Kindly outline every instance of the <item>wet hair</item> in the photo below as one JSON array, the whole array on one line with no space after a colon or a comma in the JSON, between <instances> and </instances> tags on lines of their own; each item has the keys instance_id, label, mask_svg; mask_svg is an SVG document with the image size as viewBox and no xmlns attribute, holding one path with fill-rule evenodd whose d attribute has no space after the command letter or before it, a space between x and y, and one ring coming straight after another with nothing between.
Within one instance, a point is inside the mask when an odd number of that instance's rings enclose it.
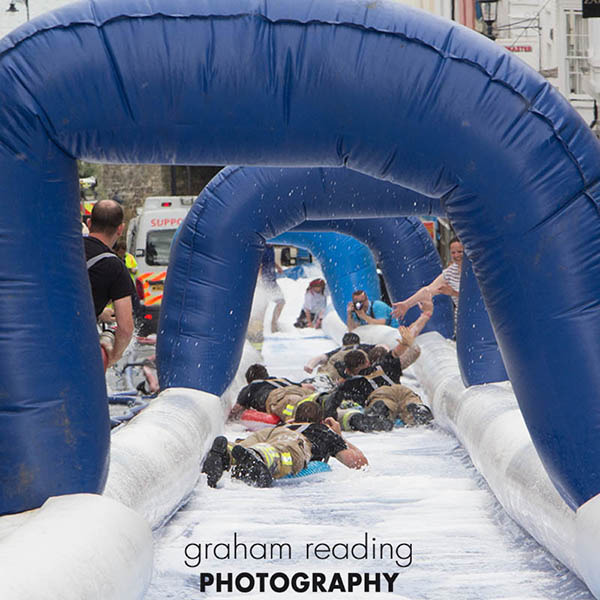
<instances>
[{"instance_id":1,"label":"wet hair","mask_svg":"<svg viewBox=\"0 0 600 600\"><path fill-rule=\"evenodd\" d=\"M322 408L315 402L311 400L310 401L302 402L297 408L294 419L298 422L313 423L319 423L322 419Z\"/></svg>"},{"instance_id":2,"label":"wet hair","mask_svg":"<svg viewBox=\"0 0 600 600\"><path fill-rule=\"evenodd\" d=\"M342 339L342 345L345 346L353 345L361 343L360 342L360 338L357 333L348 332L346 333L345 333Z\"/></svg>"},{"instance_id":3,"label":"wet hair","mask_svg":"<svg viewBox=\"0 0 600 600\"><path fill-rule=\"evenodd\" d=\"M369 360L371 364L375 364L380 362L384 356L388 354L388 350L385 346L377 345L369 350L368 355Z\"/></svg>"},{"instance_id":4,"label":"wet hair","mask_svg":"<svg viewBox=\"0 0 600 600\"><path fill-rule=\"evenodd\" d=\"M358 367L363 365L368 362L368 358L365 352L358 350L352 350L345 355L344 360L344 366L347 371L352 372L356 371Z\"/></svg>"},{"instance_id":5,"label":"wet hair","mask_svg":"<svg viewBox=\"0 0 600 600\"><path fill-rule=\"evenodd\" d=\"M449 242L448 246L450 246L454 243L460 243L462 246L462 244L458 238L457 237L453 237Z\"/></svg>"},{"instance_id":6,"label":"wet hair","mask_svg":"<svg viewBox=\"0 0 600 600\"><path fill-rule=\"evenodd\" d=\"M122 207L116 202L112 200L101 200L96 203L92 209L89 228L91 233L103 233L111 235L115 233L118 227L123 223L124 215Z\"/></svg>"},{"instance_id":7,"label":"wet hair","mask_svg":"<svg viewBox=\"0 0 600 600\"><path fill-rule=\"evenodd\" d=\"M246 371L245 376L247 383L251 383L253 381L267 378L269 375L267 370L265 366L257 363L250 366Z\"/></svg>"}]
</instances>

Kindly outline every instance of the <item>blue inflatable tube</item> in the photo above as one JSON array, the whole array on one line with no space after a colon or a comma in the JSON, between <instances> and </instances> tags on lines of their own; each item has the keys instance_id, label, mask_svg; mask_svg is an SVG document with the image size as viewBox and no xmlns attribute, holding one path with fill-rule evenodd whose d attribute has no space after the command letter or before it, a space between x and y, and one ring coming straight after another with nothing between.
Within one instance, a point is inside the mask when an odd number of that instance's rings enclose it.
<instances>
[{"instance_id":1,"label":"blue inflatable tube","mask_svg":"<svg viewBox=\"0 0 600 600\"><path fill-rule=\"evenodd\" d=\"M361 217L380 216L394 212L427 213L439 208L439 202L425 196L347 169L317 169L226 167L207 185L188 214L172 250L158 330L162 332L157 340L157 364L161 388L176 387L191 387L220 395L232 379L241 355L255 284L259 260L266 239L272 239L307 220L327 220L334 216L347 217L352 211ZM197 365L215 364L215 367L198 369Z\"/></svg>"},{"instance_id":2,"label":"blue inflatable tube","mask_svg":"<svg viewBox=\"0 0 600 600\"><path fill-rule=\"evenodd\" d=\"M366 219L331 221L309 221L297 227L293 231L325 231L330 229L347 232L362 240L371 247L386 276L386 281L394 299L407 297L437 277L441 271L439 257L429 234L419 219L411 217L392 219ZM464 256L461 280L461 300L458 318L457 354L462 378L466 386L477 385L504 381L508 378L491 323L469 260ZM446 337L452 337L454 328L452 300L444 295L435 297L435 312L424 331L437 331ZM405 322L410 323L419 315L416 308L406 313ZM339 316L344 322L345 313Z\"/></svg>"},{"instance_id":3,"label":"blue inflatable tube","mask_svg":"<svg viewBox=\"0 0 600 600\"><path fill-rule=\"evenodd\" d=\"M600 349L600 143L575 111L551 84L496 44L473 31L394 2L335 0L327 2L232 0L109 0L77 3L31 21L0 41L0 221L2 261L0 354L6 358L0 375L1 513L24 510L57 493L101 490L107 469L108 413L79 233L76 157L90 161L177 164L247 164L344 166L440 199L471 260L517 397L535 445L552 481L570 506L577 507L600 492L600 411L598 404ZM164 380L177 386L167 348L180 328L180 347L215 340L223 315L219 307L188 304L180 320L163 340ZM230 316L236 323L222 341L232 349L196 355L203 371L215 374L201 383L213 392L231 377L252 285L242 285ZM235 289L243 256L229 254L229 261L196 272L188 260L190 283L222 285L222 296ZM351 193L342 199L333 189L318 218L354 218L359 210ZM252 235L239 246L223 239L227 252L247 246L250 275L254 274L262 240ZM192 221L176 249L200 250ZM282 191L298 200L288 221L303 212L302 188ZM369 216L399 216L400 208L383 203ZM43 363L47 378L31 373L31 366ZM229 284L215 275L219 270L231 272ZM571 401L573 380L577 382L577 402ZM235 237L235 222L226 236Z\"/></svg>"},{"instance_id":4,"label":"blue inflatable tube","mask_svg":"<svg viewBox=\"0 0 600 600\"><path fill-rule=\"evenodd\" d=\"M462 262L460 286L460 301L458 306L457 325L457 355L460 372L463 382L466 387L483 384L505 381L508 377L490 320L469 259L464 255Z\"/></svg>"},{"instance_id":5,"label":"blue inflatable tube","mask_svg":"<svg viewBox=\"0 0 600 600\"><path fill-rule=\"evenodd\" d=\"M404 218L368 218L322 221L308 221L294 228L294 231L338 231L346 233L361 241L371 249L382 271L387 288L393 301L398 301L410 296L423 286L432 282L441 272L441 262L430 235L420 220L414 216ZM447 338L452 338L454 331L452 300L447 296L439 295L434 298L435 311L433 315L423 331L437 331ZM410 324L420 315L419 309L415 307L407 312L402 324ZM405 193L413 197L413 193L407 190ZM372 200L377 203L377 195ZM341 318L345 321L345 313Z\"/></svg>"},{"instance_id":6,"label":"blue inflatable tube","mask_svg":"<svg viewBox=\"0 0 600 600\"><path fill-rule=\"evenodd\" d=\"M379 299L381 294L375 261L371 252L364 244L350 236L333 232L326 232L315 234L291 231L280 235L270 240L270 243L292 245L309 250L317 259L320 263L330 292L334 308L341 319L346 321L346 304L350 301L353 290L364 289L370 298Z\"/></svg>"}]
</instances>

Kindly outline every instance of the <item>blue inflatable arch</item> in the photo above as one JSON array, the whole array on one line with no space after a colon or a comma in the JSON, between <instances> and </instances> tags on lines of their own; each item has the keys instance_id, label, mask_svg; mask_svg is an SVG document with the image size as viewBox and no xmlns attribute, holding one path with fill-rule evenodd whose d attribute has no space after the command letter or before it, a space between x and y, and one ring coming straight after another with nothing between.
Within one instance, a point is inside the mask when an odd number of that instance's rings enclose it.
<instances>
[{"instance_id":1,"label":"blue inflatable arch","mask_svg":"<svg viewBox=\"0 0 600 600\"><path fill-rule=\"evenodd\" d=\"M172 251L159 324L160 335L157 341L157 361L161 388L190 387L221 394L233 378L242 352L259 263L265 241L285 232L308 220L328 219L353 215L358 217L407 212L429 213L439 202L415 192L347 169L227 167L209 182L194 204L182 226ZM194 365L218 364L220 368L196 369Z\"/></svg>"},{"instance_id":2,"label":"blue inflatable arch","mask_svg":"<svg viewBox=\"0 0 600 600\"><path fill-rule=\"evenodd\" d=\"M294 231L338 231L346 233L365 243L372 251L380 267L392 301L398 301L408 297L422 287L435 279L441 272L441 262L430 235L420 219L413 217L365 219L364 218L322 221L308 221L294 228ZM447 338L452 338L454 331L452 300L447 296L439 295L434 298L435 309L433 316L423 331L437 331ZM415 307L409 310L401 324L410 324L420 315L419 309ZM373 204L378 202L377 187L373 181ZM335 174L338 179L345 176L345 171L339 170ZM402 190L412 199L414 195L408 191ZM349 294L344 300L349 302ZM346 319L345 312L341 319Z\"/></svg>"},{"instance_id":3,"label":"blue inflatable arch","mask_svg":"<svg viewBox=\"0 0 600 600\"><path fill-rule=\"evenodd\" d=\"M332 0L328 2L229 0L114 0L78 3L30 22L0 41L0 232L3 272L0 285L1 331L0 513L16 512L39 505L49 495L102 489L107 474L109 431L105 392L79 228L76 158L95 161L182 164L248 164L345 166L440 199L469 254L518 399L540 457L557 489L571 506L577 507L600 491L600 418L596 398L600 383L600 215L600 148L597 140L563 97L546 81L500 47L472 31L391 1ZM330 217L353 217L352 199L347 199L347 213ZM577 381L577 401L572 401L572 381ZM258 250L248 257L253 270Z\"/></svg>"},{"instance_id":4,"label":"blue inflatable arch","mask_svg":"<svg viewBox=\"0 0 600 600\"><path fill-rule=\"evenodd\" d=\"M329 231L317 234L292 231L282 234L268 241L275 244L287 244L306 249L313 254L320 263L328 288L335 311L343 321L346 317L346 304L353 290L361 288L372 298L380 298L381 294L379 279L373 254L365 244L351 236L340 233Z\"/></svg>"},{"instance_id":5,"label":"blue inflatable arch","mask_svg":"<svg viewBox=\"0 0 600 600\"><path fill-rule=\"evenodd\" d=\"M365 219L330 221L308 221L282 236L286 239L296 231L326 231L330 229L350 233L369 245L382 269L388 289L394 300L407 297L439 275L441 271L439 257L428 232L419 219L413 217L384 219ZM457 333L457 357L463 382L466 387L508 380L508 378L491 323L469 260L464 256L461 280ZM454 327L451 301L448 296L438 296L434 298L435 312L423 332L437 331L446 337L452 337ZM413 308L406 315L405 322L410 323L419 315L418 308ZM338 303L344 305L350 296L349 289ZM338 310L341 318L345 321L346 315ZM333 257L327 257L330 263Z\"/></svg>"},{"instance_id":6,"label":"blue inflatable arch","mask_svg":"<svg viewBox=\"0 0 600 600\"><path fill-rule=\"evenodd\" d=\"M465 255L462 262L460 286L460 301L458 307L456 341L458 363L462 379L465 387L476 385L505 381L508 377L492 325L490 322L470 260Z\"/></svg>"}]
</instances>

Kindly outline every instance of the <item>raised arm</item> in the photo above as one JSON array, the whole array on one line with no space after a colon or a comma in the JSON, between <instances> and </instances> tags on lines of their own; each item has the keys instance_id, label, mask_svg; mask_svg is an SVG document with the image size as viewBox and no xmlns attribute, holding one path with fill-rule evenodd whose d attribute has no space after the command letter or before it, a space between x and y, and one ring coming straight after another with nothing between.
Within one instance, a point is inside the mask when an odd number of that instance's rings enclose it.
<instances>
[{"instance_id":1,"label":"raised arm","mask_svg":"<svg viewBox=\"0 0 600 600\"><path fill-rule=\"evenodd\" d=\"M317 356L316 356L311 359L305 364L304 369L308 373L312 373L314 369L328 361L328 357L327 354L322 354Z\"/></svg>"},{"instance_id":2,"label":"raised arm","mask_svg":"<svg viewBox=\"0 0 600 600\"><path fill-rule=\"evenodd\" d=\"M408 327L409 331L413 338L416 338L420 333L433 314L434 308L431 295L427 296L425 294L423 300L419 304L421 311L421 315Z\"/></svg>"},{"instance_id":3,"label":"raised arm","mask_svg":"<svg viewBox=\"0 0 600 600\"><path fill-rule=\"evenodd\" d=\"M347 325L348 331L352 331L359 326L359 323L353 318L352 314L354 310L353 302L349 302L347 305Z\"/></svg>"},{"instance_id":4,"label":"raised arm","mask_svg":"<svg viewBox=\"0 0 600 600\"><path fill-rule=\"evenodd\" d=\"M408 310L417 304L431 300L433 296L441 294L457 296L458 295L445 280L443 272L428 285L421 288L411 296L403 301L397 302L392 304L392 315L397 318L403 318Z\"/></svg>"}]
</instances>

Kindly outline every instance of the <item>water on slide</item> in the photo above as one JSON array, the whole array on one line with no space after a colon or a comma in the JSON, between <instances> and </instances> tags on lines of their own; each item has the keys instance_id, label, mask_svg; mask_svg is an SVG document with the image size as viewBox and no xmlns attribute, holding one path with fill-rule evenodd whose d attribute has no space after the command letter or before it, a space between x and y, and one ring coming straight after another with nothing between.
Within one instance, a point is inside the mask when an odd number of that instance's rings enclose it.
<instances>
[{"instance_id":1,"label":"water on slide","mask_svg":"<svg viewBox=\"0 0 600 600\"><path fill-rule=\"evenodd\" d=\"M353 471L331 459L332 471L277 484L271 489L254 489L231 479L226 473L216 489L209 489L202 475L188 503L155 535L155 570L146 600L217 598L310 598L357 598L392 597L414 600L593 600L585 585L530 537L503 510L455 437L435 428L396 429L392 432L372 434L355 433L344 434L367 455L370 465L365 471ZM356 587L352 593L332 592L259 592L258 583L250 593L200 588L200 573L238 574L243 573L324 573L330 582L335 572L346 578L349 573L398 573L391 594L383 580L380 592ZM292 324L299 311L307 281L281 280L287 303L281 318L282 332L266 335L262 355L271 373L297 380L306 376L302 368L307 359L334 347L333 342L314 330L295 330ZM246 434L241 425L226 425L229 440ZM403 382L421 392L415 379L408 374ZM374 542L376 554L384 543L384 557L371 555ZM368 557L358 545L364 543L368 537ZM233 557L234 535L239 548L237 557ZM323 545L320 552L314 552L318 543L328 544L329 553ZM275 544L287 544L281 554ZM244 548L254 556L243 557Z\"/></svg>"}]
</instances>

